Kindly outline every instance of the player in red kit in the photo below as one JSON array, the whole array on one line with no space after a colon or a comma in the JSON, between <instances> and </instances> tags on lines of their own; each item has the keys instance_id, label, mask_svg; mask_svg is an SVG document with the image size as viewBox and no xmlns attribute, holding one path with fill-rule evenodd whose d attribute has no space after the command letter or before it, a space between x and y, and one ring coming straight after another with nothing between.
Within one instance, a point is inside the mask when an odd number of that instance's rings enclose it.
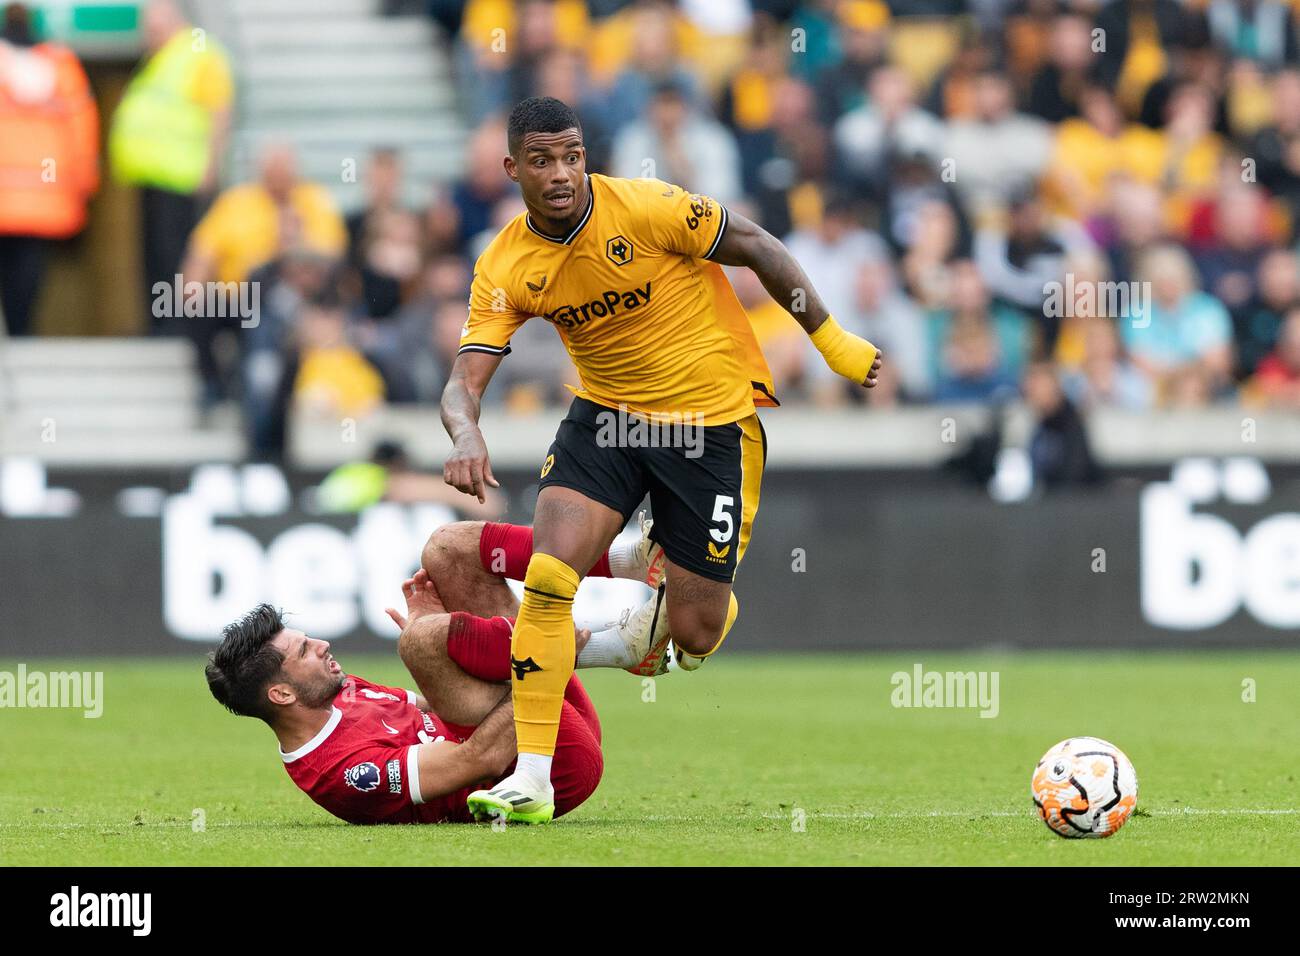
<instances>
[{"instance_id":1,"label":"player in red kit","mask_svg":"<svg viewBox=\"0 0 1300 956\"><path fill-rule=\"evenodd\" d=\"M206 674L213 696L235 714L261 717L275 731L286 770L299 788L332 814L351 823L410 823L471 822L465 796L478 786L508 770L515 758L514 722L508 681L511 670L510 635L517 602L503 580L531 557L531 528L463 521L437 530L424 549L422 568L403 584L407 614L387 609L402 631L397 648L419 691L381 685L344 673L326 643L285 625L280 611L264 604L225 629L222 643L209 659ZM571 811L595 791L603 770L600 724L593 704L575 675L567 688L555 765L557 815ZM652 637L663 638L663 626L626 613L621 622L596 633L576 628L579 666L633 667L648 654ZM612 563L624 577L653 580L654 547L643 541L613 547L592 572L613 577Z\"/></svg>"},{"instance_id":2,"label":"player in red kit","mask_svg":"<svg viewBox=\"0 0 1300 956\"><path fill-rule=\"evenodd\" d=\"M347 676L332 705L330 717L315 737L290 753L279 753L292 780L320 806L351 823L414 823L471 822L465 803L474 777L489 765L511 763L511 755L501 747L510 737L507 711L498 705L477 726L451 723L430 710L421 696L412 691L373 684L355 676ZM594 706L577 680L568 687L564 712L564 783L560 788L565 813L577 807L597 788L603 767L600 726Z\"/></svg>"}]
</instances>

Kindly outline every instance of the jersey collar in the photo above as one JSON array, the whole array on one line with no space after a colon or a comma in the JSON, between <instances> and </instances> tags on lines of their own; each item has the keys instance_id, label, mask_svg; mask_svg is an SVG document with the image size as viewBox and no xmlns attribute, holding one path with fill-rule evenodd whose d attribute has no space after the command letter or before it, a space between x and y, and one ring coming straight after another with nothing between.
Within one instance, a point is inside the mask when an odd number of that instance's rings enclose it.
<instances>
[{"instance_id":1,"label":"jersey collar","mask_svg":"<svg viewBox=\"0 0 1300 956\"><path fill-rule=\"evenodd\" d=\"M335 705L331 710L331 715L319 732L309 741L292 752L287 754L280 748L280 754L285 764L291 763L309 754L322 745L338 725L343 715L341 710Z\"/></svg>"},{"instance_id":2,"label":"jersey collar","mask_svg":"<svg viewBox=\"0 0 1300 956\"><path fill-rule=\"evenodd\" d=\"M567 235L563 238L554 237L543 232L534 225L530 213L526 213L526 224L529 230L545 240L562 245L570 245L582 230L591 218L594 207L594 190L589 176L585 176L585 180L588 186L589 202L586 210L581 219Z\"/></svg>"}]
</instances>

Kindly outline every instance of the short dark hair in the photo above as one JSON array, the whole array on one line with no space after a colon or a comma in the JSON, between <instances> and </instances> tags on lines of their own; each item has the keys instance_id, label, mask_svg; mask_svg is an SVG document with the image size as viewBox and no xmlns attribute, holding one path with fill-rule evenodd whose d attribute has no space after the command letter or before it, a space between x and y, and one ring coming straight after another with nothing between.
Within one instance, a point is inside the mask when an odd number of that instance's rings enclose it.
<instances>
[{"instance_id":1,"label":"short dark hair","mask_svg":"<svg viewBox=\"0 0 1300 956\"><path fill-rule=\"evenodd\" d=\"M265 696L266 688L280 676L284 656L270 641L285 628L282 611L263 602L239 620L223 628L223 640L217 649L209 655L205 673L209 688L214 698L233 713L243 716L254 716L270 723L275 710Z\"/></svg>"},{"instance_id":2,"label":"short dark hair","mask_svg":"<svg viewBox=\"0 0 1300 956\"><path fill-rule=\"evenodd\" d=\"M553 97L529 97L517 103L510 113L507 124L507 143L511 154L517 156L525 135L532 132L557 133L573 128L581 132L581 126L575 111L563 102Z\"/></svg>"}]
</instances>

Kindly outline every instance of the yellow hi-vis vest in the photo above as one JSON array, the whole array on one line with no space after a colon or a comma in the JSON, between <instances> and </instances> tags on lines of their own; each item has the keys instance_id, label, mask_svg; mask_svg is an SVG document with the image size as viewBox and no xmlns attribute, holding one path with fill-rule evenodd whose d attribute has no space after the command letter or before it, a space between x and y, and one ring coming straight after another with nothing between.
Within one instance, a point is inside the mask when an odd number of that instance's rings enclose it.
<instances>
[{"instance_id":1,"label":"yellow hi-vis vest","mask_svg":"<svg viewBox=\"0 0 1300 956\"><path fill-rule=\"evenodd\" d=\"M117 180L134 185L150 186L188 195L199 187L207 168L212 125L211 113L189 96L194 74L204 56L224 55L211 46L201 51L192 50L190 32L184 29L162 46L129 83L114 118L107 148L112 172Z\"/></svg>"}]
</instances>

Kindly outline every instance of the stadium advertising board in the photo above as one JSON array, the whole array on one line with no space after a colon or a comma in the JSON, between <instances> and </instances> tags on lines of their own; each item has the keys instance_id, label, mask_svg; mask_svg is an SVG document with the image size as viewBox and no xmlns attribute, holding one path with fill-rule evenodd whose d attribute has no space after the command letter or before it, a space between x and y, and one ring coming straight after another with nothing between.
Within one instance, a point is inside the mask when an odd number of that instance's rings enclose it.
<instances>
[{"instance_id":1,"label":"stadium advertising board","mask_svg":"<svg viewBox=\"0 0 1300 956\"><path fill-rule=\"evenodd\" d=\"M1102 488L1007 505L934 472L898 473L778 470L766 476L762 514L740 586L742 650L1004 647L1286 646L1295 643L1300 625L1300 483L1247 459L1182 461L1163 475L1112 480ZM286 476L272 466L206 466L191 473L56 473L38 478L7 463L0 503L0 572L4 654L193 653L216 637L211 622L232 619L263 599L293 611L298 626L356 651L390 649L397 632L385 615L432 529L458 516L446 505L376 505L357 515L311 514L312 476ZM641 599L606 581L585 583L580 611L594 620ZM526 523L536 491L532 475L516 472L501 476L510 505L506 520ZM865 601L860 619L847 621L841 613L847 593Z\"/></svg>"}]
</instances>

